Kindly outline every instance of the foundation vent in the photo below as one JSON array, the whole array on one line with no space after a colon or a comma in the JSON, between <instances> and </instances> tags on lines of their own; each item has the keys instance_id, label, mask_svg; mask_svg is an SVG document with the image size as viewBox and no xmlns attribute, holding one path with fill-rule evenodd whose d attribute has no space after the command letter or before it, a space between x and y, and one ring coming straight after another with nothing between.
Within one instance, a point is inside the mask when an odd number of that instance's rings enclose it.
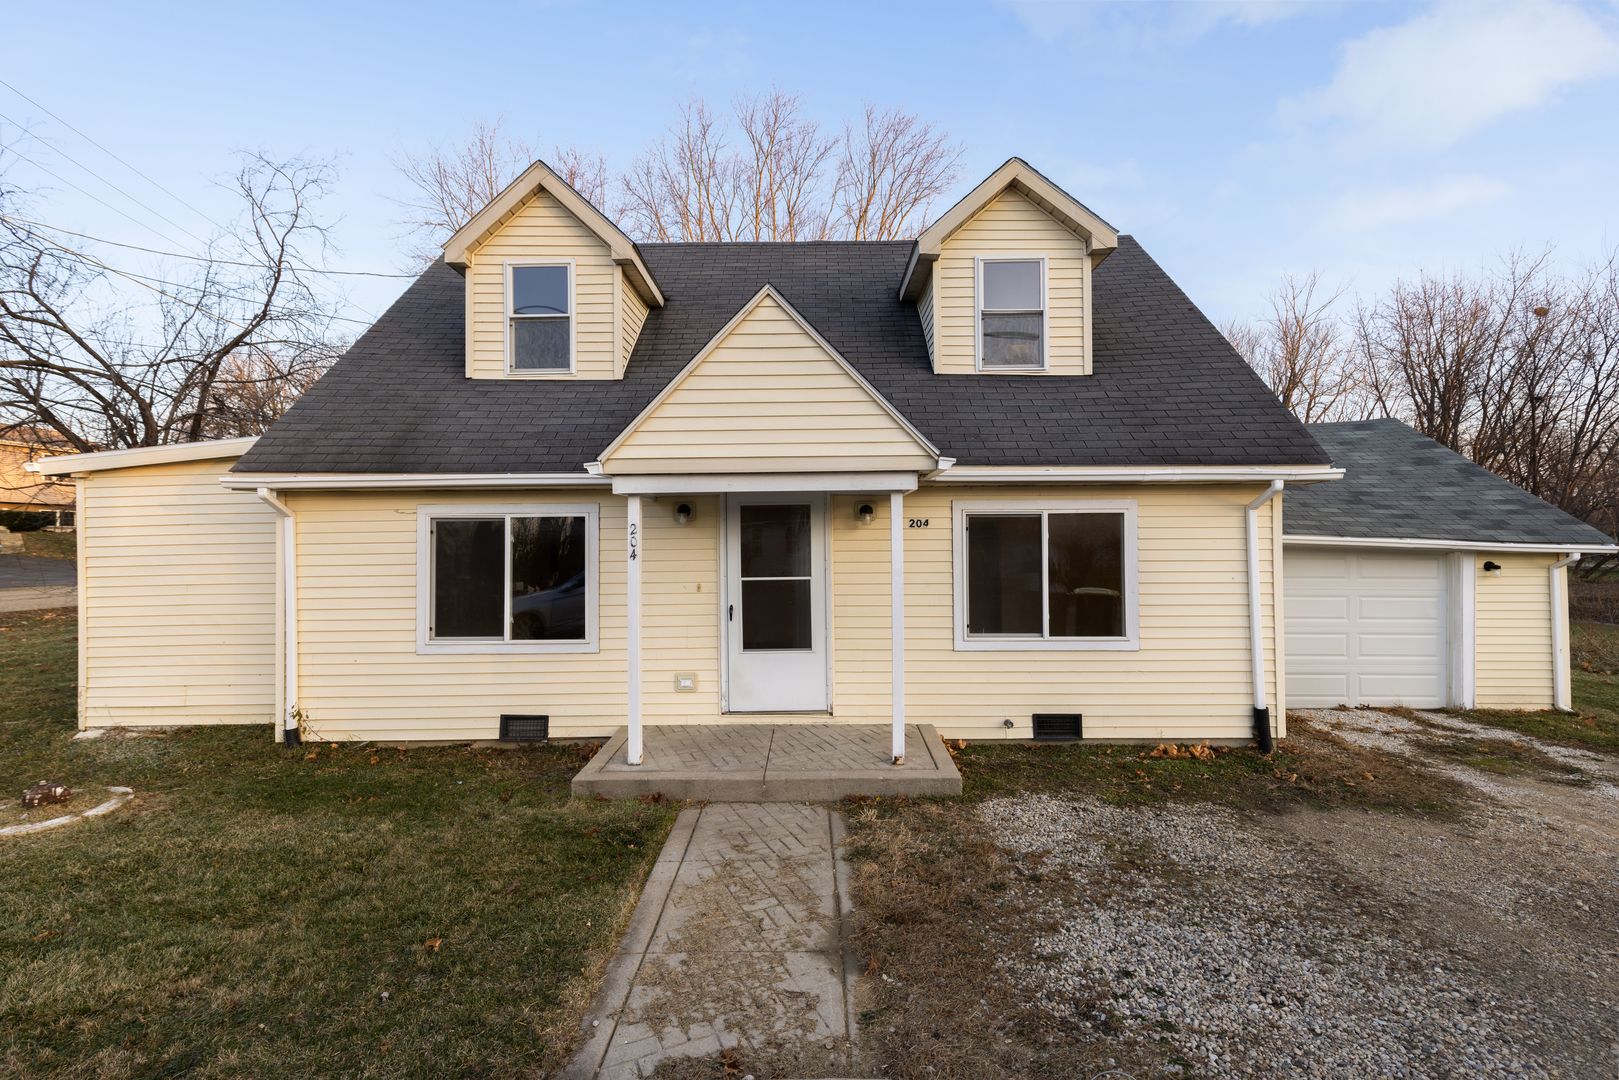
<instances>
[{"instance_id":1,"label":"foundation vent","mask_svg":"<svg viewBox=\"0 0 1619 1080\"><path fill-rule=\"evenodd\" d=\"M549 715L541 715L501 714L500 719L500 732L499 737L501 741L530 742L548 741Z\"/></svg>"},{"instance_id":2,"label":"foundation vent","mask_svg":"<svg viewBox=\"0 0 1619 1080\"><path fill-rule=\"evenodd\" d=\"M1082 738L1082 714L1033 714L1033 738L1040 741L1070 741Z\"/></svg>"}]
</instances>

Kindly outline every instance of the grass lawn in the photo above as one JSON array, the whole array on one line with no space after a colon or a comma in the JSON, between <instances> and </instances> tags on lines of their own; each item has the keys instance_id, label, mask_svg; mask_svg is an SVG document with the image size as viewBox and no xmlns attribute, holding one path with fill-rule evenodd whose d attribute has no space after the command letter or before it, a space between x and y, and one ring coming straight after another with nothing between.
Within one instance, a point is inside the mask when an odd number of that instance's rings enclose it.
<instances>
[{"instance_id":1,"label":"grass lawn","mask_svg":"<svg viewBox=\"0 0 1619 1080\"><path fill-rule=\"evenodd\" d=\"M22 538L22 554L30 556L71 560L76 559L76 532L48 532L43 529L19 534Z\"/></svg>"},{"instance_id":2,"label":"grass lawn","mask_svg":"<svg viewBox=\"0 0 1619 1080\"><path fill-rule=\"evenodd\" d=\"M674 815L666 805L571 800L567 781L583 761L579 748L548 746L511 750L274 747L263 725L73 742L75 624L70 611L0 615L0 816L9 824L21 818L17 797L28 783L44 777L94 792L109 784L134 787L136 800L108 817L0 843L0 1074L22 1076L538 1076L555 1069L570 1048L573 1027Z\"/></svg>"},{"instance_id":3,"label":"grass lawn","mask_svg":"<svg viewBox=\"0 0 1619 1080\"><path fill-rule=\"evenodd\" d=\"M1454 714L1466 719L1500 727L1549 742L1601 752L1619 754L1619 675L1586 673L1575 669L1571 685L1574 713L1565 713L1556 711L1520 712L1493 710L1458 710Z\"/></svg>"}]
</instances>

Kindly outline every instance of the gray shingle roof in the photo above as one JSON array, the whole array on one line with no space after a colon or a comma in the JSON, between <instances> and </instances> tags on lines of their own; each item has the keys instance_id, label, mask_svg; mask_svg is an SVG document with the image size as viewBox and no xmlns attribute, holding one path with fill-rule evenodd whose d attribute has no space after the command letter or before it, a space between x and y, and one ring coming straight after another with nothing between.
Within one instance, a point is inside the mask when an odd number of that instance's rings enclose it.
<instances>
[{"instance_id":1,"label":"gray shingle roof","mask_svg":"<svg viewBox=\"0 0 1619 1080\"><path fill-rule=\"evenodd\" d=\"M1606 535L1429 439L1395 419L1313 424L1308 429L1346 474L1341 480L1291 488L1285 500L1285 532L1289 535L1376 538L1457 540L1468 542L1608 546L1614 541Z\"/></svg>"},{"instance_id":2,"label":"gray shingle roof","mask_svg":"<svg viewBox=\"0 0 1619 1080\"><path fill-rule=\"evenodd\" d=\"M1141 247L1127 237L1095 273L1093 311L1094 375L1086 377L937 376L931 373L916 308L895 298L910 243L696 244L644 245L642 255L666 294L666 307L650 312L623 380L470 381L464 377L463 278L441 262L428 269L322 379L238 462L238 472L575 472L599 453L766 282L771 284L945 455L967 465L1253 465L1326 463L1328 457Z\"/></svg>"}]
</instances>

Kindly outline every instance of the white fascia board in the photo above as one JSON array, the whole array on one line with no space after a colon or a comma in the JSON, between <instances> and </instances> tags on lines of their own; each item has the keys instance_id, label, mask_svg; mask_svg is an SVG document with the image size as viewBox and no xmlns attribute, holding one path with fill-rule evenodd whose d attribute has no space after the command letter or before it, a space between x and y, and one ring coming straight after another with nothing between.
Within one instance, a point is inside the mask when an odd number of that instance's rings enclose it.
<instances>
[{"instance_id":1,"label":"white fascia board","mask_svg":"<svg viewBox=\"0 0 1619 1080\"><path fill-rule=\"evenodd\" d=\"M233 439L183 443L52 457L28 464L28 471L51 476L85 473L150 465L238 457L246 453L257 441L257 436Z\"/></svg>"},{"instance_id":2,"label":"white fascia board","mask_svg":"<svg viewBox=\"0 0 1619 1080\"><path fill-rule=\"evenodd\" d=\"M255 490L265 488L275 491L302 490L433 489L557 488L588 487L608 487L607 478L580 473L550 474L301 474L279 475L251 473L232 473L221 477L220 483L230 490Z\"/></svg>"},{"instance_id":3,"label":"white fascia board","mask_svg":"<svg viewBox=\"0 0 1619 1080\"><path fill-rule=\"evenodd\" d=\"M1371 538L1284 534L1283 541L1285 546L1312 546L1462 551L1486 553L1505 552L1560 554L1602 554L1619 552L1619 545L1514 543L1467 540L1414 538Z\"/></svg>"},{"instance_id":4,"label":"white fascia board","mask_svg":"<svg viewBox=\"0 0 1619 1080\"><path fill-rule=\"evenodd\" d=\"M915 472L854 472L848 473L756 474L701 474L618 476L612 479L613 494L632 495L784 492L861 493L908 493L917 489L918 477Z\"/></svg>"},{"instance_id":5,"label":"white fascia board","mask_svg":"<svg viewBox=\"0 0 1619 1080\"><path fill-rule=\"evenodd\" d=\"M1343 469L1324 466L1197 466L1187 467L1161 466L1061 466L1039 467L953 466L931 477L933 482L946 484L965 483L1213 483L1282 481L1292 484L1337 480L1345 474Z\"/></svg>"}]
</instances>

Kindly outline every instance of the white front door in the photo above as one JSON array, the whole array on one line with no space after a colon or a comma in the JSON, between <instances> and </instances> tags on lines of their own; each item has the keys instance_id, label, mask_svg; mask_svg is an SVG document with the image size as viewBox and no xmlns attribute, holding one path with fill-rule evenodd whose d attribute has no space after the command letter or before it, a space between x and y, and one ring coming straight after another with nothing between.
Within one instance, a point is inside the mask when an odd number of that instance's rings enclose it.
<instances>
[{"instance_id":1,"label":"white front door","mask_svg":"<svg viewBox=\"0 0 1619 1080\"><path fill-rule=\"evenodd\" d=\"M817 495L734 496L728 501L726 532L727 599L725 612L728 670L728 709L732 712L819 712L828 710L825 500Z\"/></svg>"}]
</instances>

